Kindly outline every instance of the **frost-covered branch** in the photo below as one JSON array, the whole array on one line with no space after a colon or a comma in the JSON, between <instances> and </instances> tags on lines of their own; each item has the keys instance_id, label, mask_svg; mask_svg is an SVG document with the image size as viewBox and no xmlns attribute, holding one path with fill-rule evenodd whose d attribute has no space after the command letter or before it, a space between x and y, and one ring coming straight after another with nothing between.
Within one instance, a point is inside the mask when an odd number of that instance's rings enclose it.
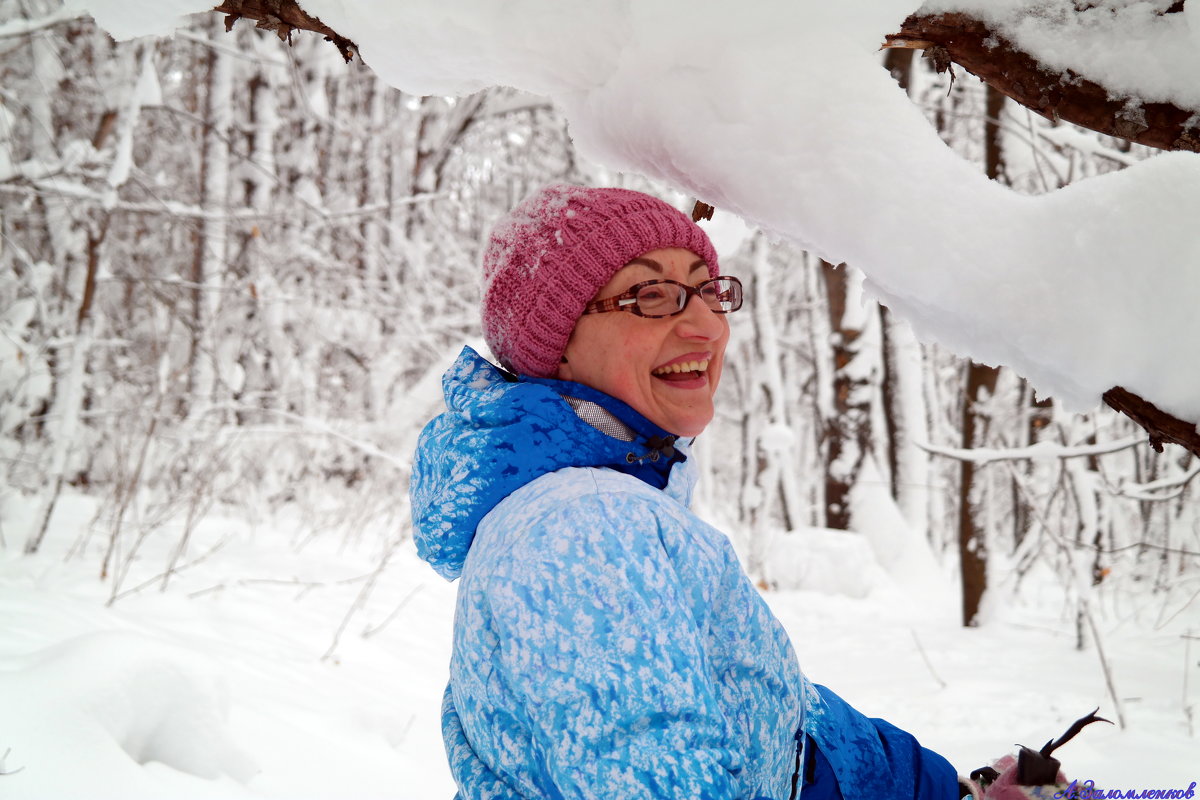
<instances>
[{"instance_id":1,"label":"frost-covered branch","mask_svg":"<svg viewBox=\"0 0 1200 800\"><path fill-rule=\"evenodd\" d=\"M66 22L82 18L86 16L77 9L65 7L37 19L16 19L10 20L0 25L0 38L27 35Z\"/></svg>"},{"instance_id":2,"label":"frost-covered branch","mask_svg":"<svg viewBox=\"0 0 1200 800\"><path fill-rule=\"evenodd\" d=\"M280 409L263 409L235 404L227 404L219 407L214 407L213 411L230 410L237 412L265 412L301 424L301 429L285 428L269 428L265 426L242 426L236 429L236 435L241 436L253 434L286 435L296 435L300 433L307 433L333 437L353 447L366 455L377 458L401 470L409 469L411 465L408 459L383 450L371 443L357 439L338 430L325 421L297 414Z\"/></svg>"},{"instance_id":3,"label":"frost-covered branch","mask_svg":"<svg viewBox=\"0 0 1200 800\"><path fill-rule=\"evenodd\" d=\"M1200 475L1200 463L1196 463L1188 472L1146 483L1134 484L1128 484L1122 481L1115 486L1110 487L1113 493L1127 498L1144 501L1157 501L1174 499L1180 496L1190 483Z\"/></svg>"},{"instance_id":4,"label":"frost-covered branch","mask_svg":"<svg viewBox=\"0 0 1200 800\"><path fill-rule=\"evenodd\" d=\"M962 461L984 464L1001 461L1063 459L1102 455L1130 448L1144 441L1141 437L1134 436L1111 442L1089 445L1065 446L1049 442L1040 442L1027 447L1002 449L992 448L974 448L968 449L947 447L924 443L917 443L920 447L928 452Z\"/></svg>"},{"instance_id":5,"label":"frost-covered branch","mask_svg":"<svg viewBox=\"0 0 1200 800\"><path fill-rule=\"evenodd\" d=\"M923 49L941 72L956 63L1017 102L1050 119L1061 119L1102 133L1160 149L1200 152L1200 127L1196 126L1200 109L1184 107L1166 102L1149 102L1106 87L1073 71L1050 68L1019 48L997 30L964 12L926 15L914 14L905 20L899 32L886 36L883 48Z\"/></svg>"},{"instance_id":6,"label":"frost-covered branch","mask_svg":"<svg viewBox=\"0 0 1200 800\"><path fill-rule=\"evenodd\" d=\"M260 52L243 50L231 45L225 44L218 40L184 29L179 29L174 32L174 38L190 41L199 45L216 50L230 56L260 65L287 68L291 67L291 62L282 58L272 58Z\"/></svg>"}]
</instances>

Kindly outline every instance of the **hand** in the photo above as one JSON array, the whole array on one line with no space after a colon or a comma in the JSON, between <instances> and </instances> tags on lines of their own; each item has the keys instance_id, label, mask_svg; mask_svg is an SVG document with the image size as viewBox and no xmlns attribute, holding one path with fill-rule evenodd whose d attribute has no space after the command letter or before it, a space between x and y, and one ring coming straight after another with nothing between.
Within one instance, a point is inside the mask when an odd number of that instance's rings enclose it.
<instances>
[{"instance_id":1,"label":"hand","mask_svg":"<svg viewBox=\"0 0 1200 800\"><path fill-rule=\"evenodd\" d=\"M973 771L969 779L959 779L964 792L964 797L968 794L977 800L1053 800L1056 793L1067 790L1069 784L1057 760L1050 755L1088 725L1096 721L1109 722L1093 712L1077 721L1058 739L1049 741L1039 752L1021 745L1017 756L1006 755L990 766Z\"/></svg>"}]
</instances>

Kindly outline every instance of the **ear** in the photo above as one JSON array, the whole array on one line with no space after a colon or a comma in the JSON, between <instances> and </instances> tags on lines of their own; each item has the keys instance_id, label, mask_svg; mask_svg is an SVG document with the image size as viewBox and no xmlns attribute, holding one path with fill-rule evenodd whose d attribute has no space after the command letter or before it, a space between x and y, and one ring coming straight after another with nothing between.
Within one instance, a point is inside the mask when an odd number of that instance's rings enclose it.
<instances>
[{"instance_id":1,"label":"ear","mask_svg":"<svg viewBox=\"0 0 1200 800\"><path fill-rule=\"evenodd\" d=\"M561 380L569 381L573 380L573 372L566 356L563 355L555 375L556 379Z\"/></svg>"}]
</instances>

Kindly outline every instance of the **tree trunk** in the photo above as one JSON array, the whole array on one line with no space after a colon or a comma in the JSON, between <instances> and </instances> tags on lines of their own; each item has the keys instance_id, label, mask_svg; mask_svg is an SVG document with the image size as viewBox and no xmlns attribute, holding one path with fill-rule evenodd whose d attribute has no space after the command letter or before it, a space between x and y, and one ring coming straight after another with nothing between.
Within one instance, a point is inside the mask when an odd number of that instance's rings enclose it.
<instances>
[{"instance_id":1,"label":"tree trunk","mask_svg":"<svg viewBox=\"0 0 1200 800\"><path fill-rule=\"evenodd\" d=\"M196 241L191 274L191 345L189 359L189 417L195 418L211 407L216 395L218 378L216 360L215 327L226 263L228 198L230 159L229 141L232 129L233 71L230 57L219 48L207 48L204 137L201 152L200 189L199 205L205 212Z\"/></svg>"},{"instance_id":2,"label":"tree trunk","mask_svg":"<svg viewBox=\"0 0 1200 800\"><path fill-rule=\"evenodd\" d=\"M847 270L821 261L831 329L833 370L833 415L825 421L825 489L826 525L833 529L850 530L852 526L851 491L856 483L861 465L871 446L871 399L870 386L873 376L871 366L867 363L860 340L866 323L865 312L856 292L852 292Z\"/></svg>"},{"instance_id":3,"label":"tree trunk","mask_svg":"<svg viewBox=\"0 0 1200 800\"><path fill-rule=\"evenodd\" d=\"M886 308L880 307L883 367L881 392L887 436L887 459L892 495L905 519L914 530L924 533L929 530L930 471L928 454L916 445L918 441L929 441L928 414L922 388L922 366L920 346L910 328L893 317Z\"/></svg>"},{"instance_id":4,"label":"tree trunk","mask_svg":"<svg viewBox=\"0 0 1200 800\"><path fill-rule=\"evenodd\" d=\"M982 482L976 483L977 470L973 461L961 461L958 526L959 534L958 539L961 569L962 597L962 622L964 626L975 626L987 586L988 545L986 527L983 523L983 508L986 498ZM970 449L986 443L987 419L977 413L978 405L989 398L995 389L999 369L971 362L967 369L967 385L963 403L962 448Z\"/></svg>"},{"instance_id":5,"label":"tree trunk","mask_svg":"<svg viewBox=\"0 0 1200 800\"><path fill-rule=\"evenodd\" d=\"M87 246L87 264L81 301L76 316L75 334L70 347L71 355L63 368L55 374L56 396L54 415L57 419L48 478L51 483L34 518L35 522L25 547L26 554L35 553L39 550L47 532L52 515L66 478L71 453L80 425L80 415L83 406L84 384L92 337L92 306L104 232L103 228L89 234ZM63 359L61 353L56 363L62 365Z\"/></svg>"}]
</instances>

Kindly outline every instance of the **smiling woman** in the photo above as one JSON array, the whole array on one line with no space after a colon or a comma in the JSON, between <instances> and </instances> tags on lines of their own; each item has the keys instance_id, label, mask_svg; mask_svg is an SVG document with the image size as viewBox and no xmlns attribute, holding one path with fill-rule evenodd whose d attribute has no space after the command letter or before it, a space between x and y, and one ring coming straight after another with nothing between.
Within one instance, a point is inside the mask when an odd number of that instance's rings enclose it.
<instances>
[{"instance_id":1,"label":"smiling woman","mask_svg":"<svg viewBox=\"0 0 1200 800\"><path fill-rule=\"evenodd\" d=\"M719 383L729 331L724 309L707 304L700 292L692 293L693 282L712 286L708 265L689 251L679 247L653 250L623 266L598 293L598 301L590 304L574 328L557 373L559 378L588 385L627 403L652 422L676 435L697 436L713 417L713 395ZM623 296L636 286L631 304L603 307L604 300ZM653 317L641 310L648 306Z\"/></svg>"},{"instance_id":2,"label":"smiling woman","mask_svg":"<svg viewBox=\"0 0 1200 800\"><path fill-rule=\"evenodd\" d=\"M946 761L882 720L870 720L802 675L787 635L743 572L727 538L688 510L695 475L688 447L712 419L729 333L726 315L743 304L739 280L719 274L717 255L703 230L672 206L636 191L555 185L528 198L494 229L485 252L482 318L485 337L501 369L467 348L444 378L447 411L427 425L418 444L411 483L414 535L420 555L447 579L460 578L450 675L443 706L443 736L461 798L795 798L802 787L807 798L951 800L959 796L954 771Z\"/></svg>"}]
</instances>

